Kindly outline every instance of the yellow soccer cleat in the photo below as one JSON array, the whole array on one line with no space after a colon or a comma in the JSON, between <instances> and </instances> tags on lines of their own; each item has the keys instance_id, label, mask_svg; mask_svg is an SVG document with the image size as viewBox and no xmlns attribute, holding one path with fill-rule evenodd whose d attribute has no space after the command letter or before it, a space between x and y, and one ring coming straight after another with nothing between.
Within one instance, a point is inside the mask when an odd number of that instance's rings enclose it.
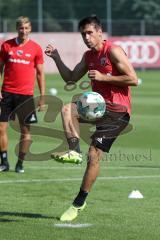
<instances>
[{"instance_id":1,"label":"yellow soccer cleat","mask_svg":"<svg viewBox=\"0 0 160 240\"><path fill-rule=\"evenodd\" d=\"M86 206L86 202L84 202L84 204L80 207L76 207L72 205L64 212L60 218L60 221L71 221L73 220L78 216L79 212L83 211Z\"/></svg>"},{"instance_id":2,"label":"yellow soccer cleat","mask_svg":"<svg viewBox=\"0 0 160 240\"><path fill-rule=\"evenodd\" d=\"M81 164L83 161L82 156L83 155L73 150L69 150L69 151L58 153L52 153L51 155L51 159L52 157L55 161L63 163L68 163Z\"/></svg>"}]
</instances>

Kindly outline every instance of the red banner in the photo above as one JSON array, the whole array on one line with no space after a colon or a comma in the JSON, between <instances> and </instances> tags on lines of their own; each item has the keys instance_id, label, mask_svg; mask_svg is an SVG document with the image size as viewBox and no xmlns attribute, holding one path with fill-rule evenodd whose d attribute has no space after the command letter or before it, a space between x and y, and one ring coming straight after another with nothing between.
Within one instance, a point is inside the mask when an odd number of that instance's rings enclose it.
<instances>
[{"instance_id":1,"label":"red banner","mask_svg":"<svg viewBox=\"0 0 160 240\"><path fill-rule=\"evenodd\" d=\"M120 45L124 50L129 58L131 62L135 68L160 68L160 37L111 37L109 40L115 44Z\"/></svg>"}]
</instances>

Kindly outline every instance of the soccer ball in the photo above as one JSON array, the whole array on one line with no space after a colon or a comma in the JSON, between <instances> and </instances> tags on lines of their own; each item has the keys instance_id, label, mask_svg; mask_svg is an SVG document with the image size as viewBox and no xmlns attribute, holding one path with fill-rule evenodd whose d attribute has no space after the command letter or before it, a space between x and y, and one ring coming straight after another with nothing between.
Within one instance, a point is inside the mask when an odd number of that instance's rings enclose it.
<instances>
[{"instance_id":1,"label":"soccer ball","mask_svg":"<svg viewBox=\"0 0 160 240\"><path fill-rule=\"evenodd\" d=\"M52 96L53 96L57 95L57 91L58 92L56 88L50 88L49 91Z\"/></svg>"},{"instance_id":2,"label":"soccer ball","mask_svg":"<svg viewBox=\"0 0 160 240\"><path fill-rule=\"evenodd\" d=\"M96 120L96 119L101 117L104 115L106 108L105 100L104 99L99 93L95 92L84 92L79 98L77 102L77 110L81 118L85 120Z\"/></svg>"}]
</instances>

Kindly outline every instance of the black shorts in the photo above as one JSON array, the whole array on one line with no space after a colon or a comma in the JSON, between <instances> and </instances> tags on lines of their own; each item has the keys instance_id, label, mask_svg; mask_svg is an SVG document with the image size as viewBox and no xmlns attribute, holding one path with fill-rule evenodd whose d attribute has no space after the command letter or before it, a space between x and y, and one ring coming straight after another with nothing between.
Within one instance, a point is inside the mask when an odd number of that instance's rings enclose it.
<instances>
[{"instance_id":1,"label":"black shorts","mask_svg":"<svg viewBox=\"0 0 160 240\"><path fill-rule=\"evenodd\" d=\"M80 118L79 121L81 123L90 123L96 126L96 130L91 137L92 140L91 145L102 150L104 152L109 152L110 149L112 145L115 140L126 127L128 125L130 118L129 114L126 112L120 112L106 111L103 117L98 120L94 122L90 122L86 120L84 120Z\"/></svg>"},{"instance_id":2,"label":"black shorts","mask_svg":"<svg viewBox=\"0 0 160 240\"><path fill-rule=\"evenodd\" d=\"M18 118L20 123L23 124L28 124L35 123L37 122L37 118L36 114L34 101L33 96L27 95L18 94L6 92L2 91L2 99L0 103L0 122L7 122L10 120L15 120L15 116L16 114Z\"/></svg>"},{"instance_id":3,"label":"black shorts","mask_svg":"<svg viewBox=\"0 0 160 240\"><path fill-rule=\"evenodd\" d=\"M115 140L126 127L128 125L130 118L129 114L126 112L118 112L106 111L104 116L96 122L96 130L92 136L91 137L92 141L91 145L96 147L100 149L105 152L109 152L110 149L112 145Z\"/></svg>"}]
</instances>

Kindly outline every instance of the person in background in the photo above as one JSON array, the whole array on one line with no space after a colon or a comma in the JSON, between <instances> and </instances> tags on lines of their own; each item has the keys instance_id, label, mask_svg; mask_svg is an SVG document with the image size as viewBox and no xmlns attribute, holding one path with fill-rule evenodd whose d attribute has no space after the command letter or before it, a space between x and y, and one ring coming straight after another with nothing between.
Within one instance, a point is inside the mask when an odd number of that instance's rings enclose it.
<instances>
[{"instance_id":1,"label":"person in background","mask_svg":"<svg viewBox=\"0 0 160 240\"><path fill-rule=\"evenodd\" d=\"M29 146L29 141L31 140L30 125L32 123L36 123L37 119L33 97L34 93L35 79L37 79L38 84L40 93L39 106L39 110L43 110L44 106L45 82L43 67L43 53L41 48L36 42L32 41L29 37L31 30L31 22L29 18L24 16L20 16L16 21L16 27L18 34L16 38L10 39L4 42L1 47L0 54L0 69L1 77L3 73L2 85L0 95L0 109L1 107L0 116L0 155L1 157L0 172L9 171L8 151L8 137L7 133L8 123L9 120L14 120L16 112L19 121L21 134L19 145L19 151L18 158L15 169L16 173L23 173L24 171L23 162Z\"/></svg>"}]
</instances>

